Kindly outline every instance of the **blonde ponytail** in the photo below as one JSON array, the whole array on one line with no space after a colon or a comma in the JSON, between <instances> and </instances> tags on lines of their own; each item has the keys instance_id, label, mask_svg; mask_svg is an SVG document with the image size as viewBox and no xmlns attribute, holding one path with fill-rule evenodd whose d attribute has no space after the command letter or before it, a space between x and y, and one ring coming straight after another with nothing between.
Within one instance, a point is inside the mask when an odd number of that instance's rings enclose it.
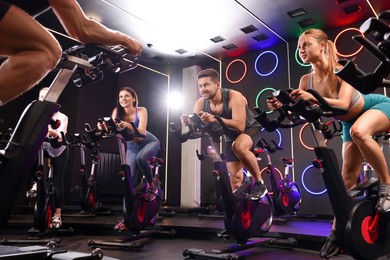
<instances>
[{"instance_id":1,"label":"blonde ponytail","mask_svg":"<svg viewBox=\"0 0 390 260\"><path fill-rule=\"evenodd\" d=\"M336 76L334 72L336 68L338 65L338 58L336 50L336 48L333 42L329 40L326 34L322 30L318 29L309 29L305 31L302 35L309 35L311 36L319 42L323 43L325 47L324 52L325 55L328 60L328 85L329 85L332 92L333 93L337 93L339 90L338 78Z\"/></svg>"}]
</instances>

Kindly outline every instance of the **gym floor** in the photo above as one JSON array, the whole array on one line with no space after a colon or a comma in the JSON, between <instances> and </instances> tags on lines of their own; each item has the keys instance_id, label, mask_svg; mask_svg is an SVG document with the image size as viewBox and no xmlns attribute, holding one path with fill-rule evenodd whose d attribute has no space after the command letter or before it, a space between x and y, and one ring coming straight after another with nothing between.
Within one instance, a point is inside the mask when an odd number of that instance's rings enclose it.
<instances>
[{"instance_id":1,"label":"gym floor","mask_svg":"<svg viewBox=\"0 0 390 260\"><path fill-rule=\"evenodd\" d=\"M151 237L140 240L137 244L143 244L143 248L135 249L128 247L117 249L100 246L104 255L104 259L175 259L186 259L182 252L186 249L197 249L212 250L234 245L234 241L218 238L217 233L224 228L222 216L210 217L200 217L196 210L182 209L172 209L176 215L163 217L154 227L160 231ZM275 221L268 233L257 240L261 240L268 245L259 246L240 252L230 254L240 259L287 259L291 260L320 259L318 252L330 230L331 224L330 220L315 218L311 216L296 216L287 218L282 221ZM42 237L49 241L54 238L60 240L54 250L65 250L72 252L91 253L93 249L88 245L88 241L115 241L128 238L130 234L126 231L122 232L113 231L113 227L121 215L120 208L111 207L108 211L102 211L103 215L87 216L82 217L72 208L63 208L63 227L59 233L49 233ZM23 244L26 238L38 238L38 234L31 228L33 224L33 217L30 209L24 212L12 215L6 227L0 230L1 244L6 245L0 248L0 259L4 248L11 247L21 247L35 245L40 243ZM339 255L333 259L353 259L351 256ZM17 244L10 243L14 240L19 240ZM47 242L43 240L41 245L45 246ZM209 256L202 259L210 259ZM291 246L291 242L296 242Z\"/></svg>"}]
</instances>

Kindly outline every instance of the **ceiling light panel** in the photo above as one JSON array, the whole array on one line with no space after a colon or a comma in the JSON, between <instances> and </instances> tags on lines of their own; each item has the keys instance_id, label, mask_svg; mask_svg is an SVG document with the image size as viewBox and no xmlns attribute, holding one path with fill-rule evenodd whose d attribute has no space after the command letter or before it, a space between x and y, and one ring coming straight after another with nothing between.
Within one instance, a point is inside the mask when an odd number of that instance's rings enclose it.
<instances>
[{"instance_id":1,"label":"ceiling light panel","mask_svg":"<svg viewBox=\"0 0 390 260\"><path fill-rule=\"evenodd\" d=\"M227 50L231 50L236 48L238 47L234 44L229 44L221 47L223 47L223 48Z\"/></svg>"},{"instance_id":2,"label":"ceiling light panel","mask_svg":"<svg viewBox=\"0 0 390 260\"><path fill-rule=\"evenodd\" d=\"M246 34L248 34L258 30L254 25L251 25L244 27L240 29L240 30Z\"/></svg>"},{"instance_id":3,"label":"ceiling light panel","mask_svg":"<svg viewBox=\"0 0 390 260\"><path fill-rule=\"evenodd\" d=\"M263 34L259 34L253 37L252 38L258 42L265 40L269 38L267 35L262 33Z\"/></svg>"},{"instance_id":4,"label":"ceiling light panel","mask_svg":"<svg viewBox=\"0 0 390 260\"><path fill-rule=\"evenodd\" d=\"M295 18L306 15L307 13L303 8L299 8L288 12L287 13L291 18Z\"/></svg>"},{"instance_id":5,"label":"ceiling light panel","mask_svg":"<svg viewBox=\"0 0 390 260\"><path fill-rule=\"evenodd\" d=\"M225 41L225 40L226 39L221 36L216 36L210 39L210 40L214 42L215 43L216 43L220 42Z\"/></svg>"}]
</instances>

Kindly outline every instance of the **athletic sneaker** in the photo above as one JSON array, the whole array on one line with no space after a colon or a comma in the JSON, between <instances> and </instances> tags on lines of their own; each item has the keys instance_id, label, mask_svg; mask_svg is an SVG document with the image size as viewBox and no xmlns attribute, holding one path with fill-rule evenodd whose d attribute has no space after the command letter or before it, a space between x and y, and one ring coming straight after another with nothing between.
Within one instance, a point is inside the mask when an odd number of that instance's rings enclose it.
<instances>
[{"instance_id":1,"label":"athletic sneaker","mask_svg":"<svg viewBox=\"0 0 390 260\"><path fill-rule=\"evenodd\" d=\"M114 227L114 230L116 230L120 232L126 230L126 227L124 222L124 218L120 218L119 217L118 222Z\"/></svg>"},{"instance_id":2,"label":"athletic sneaker","mask_svg":"<svg viewBox=\"0 0 390 260\"><path fill-rule=\"evenodd\" d=\"M379 194L378 192L379 197L376 206L377 211L381 213L385 213L389 211L390 211L390 185L385 184L381 184L380 187Z\"/></svg>"},{"instance_id":3,"label":"athletic sneaker","mask_svg":"<svg viewBox=\"0 0 390 260\"><path fill-rule=\"evenodd\" d=\"M30 199L33 198L35 198L37 195L37 182L33 182L33 184L30 190L28 191L26 191L26 197Z\"/></svg>"},{"instance_id":4,"label":"athletic sneaker","mask_svg":"<svg viewBox=\"0 0 390 260\"><path fill-rule=\"evenodd\" d=\"M265 196L268 192L267 188L266 187L263 182L264 181L255 181L255 182L252 188L251 195L250 199L253 200L259 200Z\"/></svg>"},{"instance_id":5,"label":"athletic sneaker","mask_svg":"<svg viewBox=\"0 0 390 260\"><path fill-rule=\"evenodd\" d=\"M62 221L61 216L53 216L51 220L50 228L55 229L57 229L61 227L62 225Z\"/></svg>"},{"instance_id":6,"label":"athletic sneaker","mask_svg":"<svg viewBox=\"0 0 390 260\"><path fill-rule=\"evenodd\" d=\"M320 257L325 258L329 258L335 256L339 254L341 249L339 245L337 244L336 239L336 231L334 230L332 230L326 240L326 242L320 251Z\"/></svg>"},{"instance_id":7,"label":"athletic sneaker","mask_svg":"<svg viewBox=\"0 0 390 260\"><path fill-rule=\"evenodd\" d=\"M152 201L156 199L156 194L157 196L158 190L154 187L152 188L148 188L148 189L145 195L145 200L150 201Z\"/></svg>"}]
</instances>

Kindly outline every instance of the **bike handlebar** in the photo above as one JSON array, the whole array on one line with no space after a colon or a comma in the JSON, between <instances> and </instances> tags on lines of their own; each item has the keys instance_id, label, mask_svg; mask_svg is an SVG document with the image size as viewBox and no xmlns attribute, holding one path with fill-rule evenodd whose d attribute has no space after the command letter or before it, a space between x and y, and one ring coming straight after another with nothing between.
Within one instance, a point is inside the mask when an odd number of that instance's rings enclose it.
<instances>
[{"instance_id":1,"label":"bike handlebar","mask_svg":"<svg viewBox=\"0 0 390 260\"><path fill-rule=\"evenodd\" d=\"M299 99L296 101L292 100L291 97L287 98L289 95L286 90L280 90L273 92L273 95L287 107L291 111L296 113L304 118L309 122L315 121L321 117L331 117L340 115L344 115L348 113L348 109L346 109L330 105L319 93L312 89L305 90L313 95L317 100L319 104L318 105L314 105L307 101L303 99Z\"/></svg>"},{"instance_id":2,"label":"bike handlebar","mask_svg":"<svg viewBox=\"0 0 390 260\"><path fill-rule=\"evenodd\" d=\"M170 130L179 141L183 143L190 139L195 139L206 136L210 136L214 142L220 142L220 137L224 134L239 134L239 131L229 127L223 122L222 118L216 115L213 117L218 121L205 124L196 113L193 113L188 116L191 120L192 124L188 126L189 130L185 133L181 133L181 127L177 127L175 123L173 122L170 123Z\"/></svg>"},{"instance_id":3,"label":"bike handlebar","mask_svg":"<svg viewBox=\"0 0 390 260\"><path fill-rule=\"evenodd\" d=\"M390 80L385 79L390 73L390 34L389 23L384 20L390 21L390 10L382 12L377 18L370 18L363 23L360 27L360 31L366 36L358 35L351 37L381 61L380 63L373 73L366 73L357 67L358 66L349 60L340 60L339 63L344 66L340 71L334 73L364 94L372 93L377 88L382 86L386 87L390 87Z\"/></svg>"},{"instance_id":4,"label":"bike handlebar","mask_svg":"<svg viewBox=\"0 0 390 260\"><path fill-rule=\"evenodd\" d=\"M131 127L132 125L133 131L126 127L119 129L118 130L117 125L121 120L119 119L115 119L115 121L110 117L104 117L103 119L99 119L99 121L104 122L106 123L107 129L106 131L103 131L103 136L110 137L114 135L127 141L131 141L135 138L145 138L145 135L139 132L139 131L133 122L130 122Z\"/></svg>"},{"instance_id":5,"label":"bike handlebar","mask_svg":"<svg viewBox=\"0 0 390 260\"><path fill-rule=\"evenodd\" d=\"M109 71L112 73L120 73L137 68L139 55L131 55L127 49L121 46L113 46L109 47L95 44L82 44L70 48L63 52L63 58L58 66L59 68L66 67L71 67L75 64L79 65L72 77L74 84L79 87L93 81L99 80L104 77L103 71Z\"/></svg>"}]
</instances>

